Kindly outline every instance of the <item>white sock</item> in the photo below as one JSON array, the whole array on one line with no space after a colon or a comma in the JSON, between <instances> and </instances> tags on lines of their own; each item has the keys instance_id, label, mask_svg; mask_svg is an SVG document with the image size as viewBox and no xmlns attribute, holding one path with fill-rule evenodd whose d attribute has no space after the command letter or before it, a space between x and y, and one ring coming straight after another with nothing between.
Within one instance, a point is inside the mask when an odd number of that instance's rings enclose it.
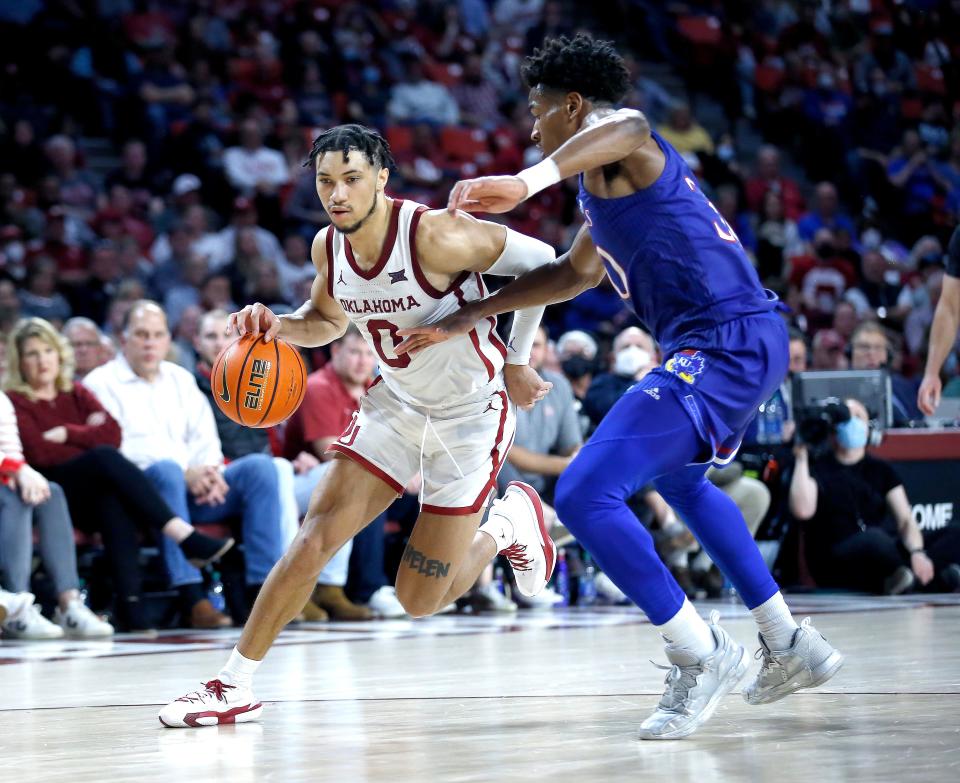
<instances>
[{"instance_id":1,"label":"white sock","mask_svg":"<svg viewBox=\"0 0 960 783\"><path fill-rule=\"evenodd\" d=\"M716 648L716 641L708 625L699 615L689 600L685 599L679 611L663 625L655 626L667 642L673 647L682 649L690 652L698 658L703 658L711 654Z\"/></svg>"},{"instance_id":2,"label":"white sock","mask_svg":"<svg viewBox=\"0 0 960 783\"><path fill-rule=\"evenodd\" d=\"M253 675L262 662L244 657L235 646L227 662L218 675L218 679L224 683L248 690L251 689Z\"/></svg>"},{"instance_id":3,"label":"white sock","mask_svg":"<svg viewBox=\"0 0 960 783\"><path fill-rule=\"evenodd\" d=\"M503 514L494 509L489 514L487 520L478 530L492 537L498 552L507 547L514 542L515 538L513 523Z\"/></svg>"},{"instance_id":4,"label":"white sock","mask_svg":"<svg viewBox=\"0 0 960 783\"><path fill-rule=\"evenodd\" d=\"M175 517L169 520L162 528L163 534L178 544L182 543L194 531L194 527L181 518Z\"/></svg>"},{"instance_id":5,"label":"white sock","mask_svg":"<svg viewBox=\"0 0 960 783\"><path fill-rule=\"evenodd\" d=\"M771 649L780 651L788 649L792 643L794 634L798 627L789 610L781 593L778 591L762 604L750 610L758 625L761 635Z\"/></svg>"}]
</instances>

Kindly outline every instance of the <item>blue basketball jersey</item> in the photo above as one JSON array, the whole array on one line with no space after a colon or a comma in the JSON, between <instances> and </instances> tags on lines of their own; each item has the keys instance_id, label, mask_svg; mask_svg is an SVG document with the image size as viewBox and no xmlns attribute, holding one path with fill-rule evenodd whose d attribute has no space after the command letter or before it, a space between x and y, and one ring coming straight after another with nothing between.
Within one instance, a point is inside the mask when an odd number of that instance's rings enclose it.
<instances>
[{"instance_id":1,"label":"blue basketball jersey","mask_svg":"<svg viewBox=\"0 0 960 783\"><path fill-rule=\"evenodd\" d=\"M606 199L590 194L581 183L578 197L579 205L611 281L660 344L665 355L682 348L721 349L727 346L714 344L716 327L735 319L775 311L777 296L763 288L734 231L700 189L695 176L675 149L655 132L651 135L666 157L665 168L654 184L629 196Z\"/></svg>"}]
</instances>

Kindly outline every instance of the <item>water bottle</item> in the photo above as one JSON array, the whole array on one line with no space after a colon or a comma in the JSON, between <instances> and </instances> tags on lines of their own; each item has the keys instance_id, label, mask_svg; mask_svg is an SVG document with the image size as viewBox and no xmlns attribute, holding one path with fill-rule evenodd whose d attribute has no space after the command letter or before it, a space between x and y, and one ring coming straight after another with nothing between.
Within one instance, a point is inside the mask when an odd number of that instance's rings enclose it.
<instances>
[{"instance_id":1,"label":"water bottle","mask_svg":"<svg viewBox=\"0 0 960 783\"><path fill-rule=\"evenodd\" d=\"M783 440L783 429L784 407L777 391L772 397L759 407L758 416L757 440L759 444L769 445L781 444Z\"/></svg>"},{"instance_id":2,"label":"water bottle","mask_svg":"<svg viewBox=\"0 0 960 783\"><path fill-rule=\"evenodd\" d=\"M568 569L565 552L561 549L558 554L555 575L556 591L562 596L563 600L561 604L565 606L569 605L570 593L570 589Z\"/></svg>"},{"instance_id":3,"label":"water bottle","mask_svg":"<svg viewBox=\"0 0 960 783\"><path fill-rule=\"evenodd\" d=\"M499 564L494 568L493 582L497 590L506 597L510 597L509 589L506 582L504 570Z\"/></svg>"},{"instance_id":4,"label":"water bottle","mask_svg":"<svg viewBox=\"0 0 960 783\"><path fill-rule=\"evenodd\" d=\"M224 613L226 610L226 602L224 594L224 587L221 580L221 574L215 570L212 574L212 580L207 596L214 609L218 612Z\"/></svg>"},{"instance_id":5,"label":"water bottle","mask_svg":"<svg viewBox=\"0 0 960 783\"><path fill-rule=\"evenodd\" d=\"M578 605L590 606L596 602L597 595L595 582L596 576L596 569L590 556L589 553L584 553L584 567L579 582L579 586Z\"/></svg>"}]
</instances>

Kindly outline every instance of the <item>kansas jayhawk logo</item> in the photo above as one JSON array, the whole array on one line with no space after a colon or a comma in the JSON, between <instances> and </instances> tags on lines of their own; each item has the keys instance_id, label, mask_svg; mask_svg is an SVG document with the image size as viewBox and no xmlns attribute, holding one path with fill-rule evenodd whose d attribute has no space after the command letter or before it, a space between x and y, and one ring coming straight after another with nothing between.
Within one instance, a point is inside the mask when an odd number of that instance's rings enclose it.
<instances>
[{"instance_id":1,"label":"kansas jayhawk logo","mask_svg":"<svg viewBox=\"0 0 960 783\"><path fill-rule=\"evenodd\" d=\"M664 366L666 370L676 375L686 383L693 384L698 376L702 374L706 364L706 359L702 352L693 350L684 350L677 353L666 362Z\"/></svg>"}]
</instances>

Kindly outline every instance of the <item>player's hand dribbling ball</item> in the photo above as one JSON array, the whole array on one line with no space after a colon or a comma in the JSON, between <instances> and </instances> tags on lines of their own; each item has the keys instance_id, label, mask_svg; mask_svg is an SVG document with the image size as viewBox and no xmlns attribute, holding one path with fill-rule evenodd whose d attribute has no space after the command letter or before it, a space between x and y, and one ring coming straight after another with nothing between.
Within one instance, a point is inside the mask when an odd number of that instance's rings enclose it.
<instances>
[{"instance_id":1,"label":"player's hand dribbling ball","mask_svg":"<svg viewBox=\"0 0 960 783\"><path fill-rule=\"evenodd\" d=\"M304 397L307 373L302 359L296 348L283 340L276 338L267 342L258 335L248 334L240 337L224 349L214 362L211 375L212 395L219 409L233 421L248 427L270 427L287 419L300 405Z\"/></svg>"}]
</instances>

